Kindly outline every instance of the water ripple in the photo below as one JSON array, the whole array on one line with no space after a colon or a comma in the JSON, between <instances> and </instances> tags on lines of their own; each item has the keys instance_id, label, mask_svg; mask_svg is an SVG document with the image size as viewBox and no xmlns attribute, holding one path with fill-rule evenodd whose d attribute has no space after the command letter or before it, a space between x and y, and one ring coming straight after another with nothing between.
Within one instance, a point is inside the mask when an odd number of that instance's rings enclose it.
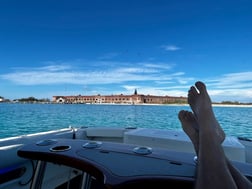
<instances>
[{"instance_id":1,"label":"water ripple","mask_svg":"<svg viewBox=\"0 0 252 189\"><path fill-rule=\"evenodd\" d=\"M181 128L177 115L180 110L184 109L188 110L189 106L167 106L125 105L99 105L67 104L0 104L0 138L19 135L56 129L65 128L71 125L76 127L85 126L95 127L99 126L112 127L126 127L130 126L135 127L141 127L165 129L181 130ZM252 138L252 108L246 107L214 107L214 109L216 116L227 135L236 136L240 136Z\"/></svg>"}]
</instances>

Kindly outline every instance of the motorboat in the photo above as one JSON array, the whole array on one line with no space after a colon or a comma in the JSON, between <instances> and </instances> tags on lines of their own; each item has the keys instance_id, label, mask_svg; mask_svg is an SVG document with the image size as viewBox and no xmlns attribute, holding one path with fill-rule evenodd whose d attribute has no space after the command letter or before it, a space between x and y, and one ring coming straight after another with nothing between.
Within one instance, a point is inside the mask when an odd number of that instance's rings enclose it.
<instances>
[{"instance_id":1,"label":"motorboat","mask_svg":"<svg viewBox=\"0 0 252 189\"><path fill-rule=\"evenodd\" d=\"M151 188L193 188L194 184L197 164L197 158L191 141L183 131L148 128L141 128L129 127L125 128L107 127L83 127L75 128L71 127L56 130L0 139L0 189L45 189L92 188ZM252 140L245 138L227 136L225 140L222 144L226 155L237 169L250 180L252 181Z\"/></svg>"}]
</instances>

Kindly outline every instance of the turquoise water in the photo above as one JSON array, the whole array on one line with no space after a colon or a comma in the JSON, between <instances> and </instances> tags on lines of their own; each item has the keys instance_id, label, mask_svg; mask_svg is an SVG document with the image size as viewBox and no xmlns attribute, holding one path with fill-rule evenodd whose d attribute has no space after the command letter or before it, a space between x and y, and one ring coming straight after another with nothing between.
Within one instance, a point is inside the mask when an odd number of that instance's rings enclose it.
<instances>
[{"instance_id":1,"label":"turquoise water","mask_svg":"<svg viewBox=\"0 0 252 189\"><path fill-rule=\"evenodd\" d=\"M174 106L152 105L154 106L139 105L135 106L131 105L95 105L73 104L6 104L2 103L0 106L0 138L15 136L56 129L65 128L71 125L75 127L85 126L94 127L98 126L115 127L129 127L127 126L166 129L181 130L181 126L177 117L178 112L183 109L189 110L189 106ZM234 136L240 136L252 138L252 107L214 107L215 114L227 135Z\"/></svg>"}]
</instances>

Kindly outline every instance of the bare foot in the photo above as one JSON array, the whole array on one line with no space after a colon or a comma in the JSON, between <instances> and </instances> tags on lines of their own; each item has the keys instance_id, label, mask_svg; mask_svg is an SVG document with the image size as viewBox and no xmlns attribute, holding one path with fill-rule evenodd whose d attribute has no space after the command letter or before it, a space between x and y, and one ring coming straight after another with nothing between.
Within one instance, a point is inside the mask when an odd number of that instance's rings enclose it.
<instances>
[{"instance_id":1,"label":"bare foot","mask_svg":"<svg viewBox=\"0 0 252 189\"><path fill-rule=\"evenodd\" d=\"M199 135L198 131L199 127L196 119L192 112L187 111L183 110L181 110L178 115L178 117L181 123L183 129L186 134L188 135L194 146L195 151L198 156L199 146Z\"/></svg>"},{"instance_id":2,"label":"bare foot","mask_svg":"<svg viewBox=\"0 0 252 189\"><path fill-rule=\"evenodd\" d=\"M196 87L192 86L189 91L188 94L188 102L196 118L199 125L210 125L211 128L202 128L202 130L209 129L213 128L215 131L221 143L223 142L225 138L225 134L215 117L212 107L212 103L209 95L208 94L205 84L199 81L195 83ZM198 129L201 130L201 128Z\"/></svg>"},{"instance_id":3,"label":"bare foot","mask_svg":"<svg viewBox=\"0 0 252 189\"><path fill-rule=\"evenodd\" d=\"M181 123L182 127L184 131L188 136L192 142L194 146L195 151L198 157L199 153L199 126L197 121L193 113L185 110L181 110L178 115L178 117ZM236 183L236 185L240 187L241 188L252 188L252 184L244 176L240 174L240 172L235 169L228 159L226 159L226 160L228 167L229 170Z\"/></svg>"}]
</instances>

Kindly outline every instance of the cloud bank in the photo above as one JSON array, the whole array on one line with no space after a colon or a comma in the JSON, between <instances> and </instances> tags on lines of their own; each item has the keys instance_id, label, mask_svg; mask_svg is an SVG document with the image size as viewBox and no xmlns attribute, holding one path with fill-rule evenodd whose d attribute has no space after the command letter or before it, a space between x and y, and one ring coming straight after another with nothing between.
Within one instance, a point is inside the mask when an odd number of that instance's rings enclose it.
<instances>
[{"instance_id":1,"label":"cloud bank","mask_svg":"<svg viewBox=\"0 0 252 189\"><path fill-rule=\"evenodd\" d=\"M116 90L119 93L131 93L136 89L143 94L161 95L182 96L187 96L187 92L190 86L197 80L196 77L189 76L184 72L175 72L173 67L177 65L162 62L158 63L148 62L129 63L125 62L107 62L93 62L90 67L74 67L69 64L52 64L48 66L25 68L17 68L12 72L0 75L0 79L10 82L16 85L27 86L50 85L63 85L67 84L72 85L90 86L94 85L98 88L104 88L104 91L110 91L114 94ZM227 100L252 102L252 72L246 72L228 73L215 77L217 78L205 78L204 80L206 83L210 94L214 101L218 101ZM96 69L96 65L111 65L109 66L103 66L102 68Z\"/></svg>"}]
</instances>

